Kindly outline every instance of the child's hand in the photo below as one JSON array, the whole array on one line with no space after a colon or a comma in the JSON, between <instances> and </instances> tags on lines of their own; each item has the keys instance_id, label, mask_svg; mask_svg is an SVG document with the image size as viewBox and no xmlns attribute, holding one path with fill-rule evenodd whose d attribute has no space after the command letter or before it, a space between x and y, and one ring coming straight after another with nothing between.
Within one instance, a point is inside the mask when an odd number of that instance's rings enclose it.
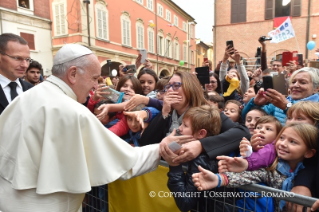
<instances>
[{"instance_id":1,"label":"child's hand","mask_svg":"<svg viewBox=\"0 0 319 212\"><path fill-rule=\"evenodd\" d=\"M248 152L249 150L248 146L251 146L251 144L244 136L242 140L240 143L239 147L240 151L240 155L244 157L248 156L246 154L247 150Z\"/></svg>"},{"instance_id":2,"label":"child's hand","mask_svg":"<svg viewBox=\"0 0 319 212\"><path fill-rule=\"evenodd\" d=\"M180 165L179 163L175 163L174 164L173 159L177 157L178 155L171 151L166 143L164 144L163 144L161 149L160 154L164 159L170 166L176 166Z\"/></svg>"},{"instance_id":3,"label":"child's hand","mask_svg":"<svg viewBox=\"0 0 319 212\"><path fill-rule=\"evenodd\" d=\"M248 162L246 159L239 157L233 157L223 156L219 156L218 155L217 160L221 160L218 163L218 171L219 173L228 172L235 172L239 173L247 170L248 166Z\"/></svg>"},{"instance_id":4,"label":"child's hand","mask_svg":"<svg viewBox=\"0 0 319 212\"><path fill-rule=\"evenodd\" d=\"M140 111L126 112L124 110L123 114L131 117L136 118L136 119L139 123L141 125L142 129L145 129L146 127L144 123L144 121L147 117L147 112L143 110Z\"/></svg>"},{"instance_id":5,"label":"child's hand","mask_svg":"<svg viewBox=\"0 0 319 212\"><path fill-rule=\"evenodd\" d=\"M142 104L147 105L149 102L149 97L144 96L137 94L132 94L132 96L125 106L125 110L129 111L133 109L139 105Z\"/></svg>"},{"instance_id":6,"label":"child's hand","mask_svg":"<svg viewBox=\"0 0 319 212\"><path fill-rule=\"evenodd\" d=\"M318 200L312 205L311 210L312 211L316 211L314 210L318 209L319 205L319 200ZM319 49L318 48L318 50L319 50Z\"/></svg>"},{"instance_id":7,"label":"child's hand","mask_svg":"<svg viewBox=\"0 0 319 212\"><path fill-rule=\"evenodd\" d=\"M108 113L108 104L101 104L103 105L99 106L98 110L102 110L102 112L96 116L99 120L105 119L104 118Z\"/></svg>"},{"instance_id":8,"label":"child's hand","mask_svg":"<svg viewBox=\"0 0 319 212\"><path fill-rule=\"evenodd\" d=\"M97 89L94 91L93 100L96 101L102 99L106 99L102 96L105 95L107 95L111 93L104 90L106 90L110 87L106 86L104 85L106 84L99 84Z\"/></svg>"},{"instance_id":9,"label":"child's hand","mask_svg":"<svg viewBox=\"0 0 319 212\"><path fill-rule=\"evenodd\" d=\"M264 147L262 144L261 146L262 142L261 137L260 139L261 134L259 133L254 132L253 136L251 138L251 145L254 152L255 150L255 152Z\"/></svg>"},{"instance_id":10,"label":"child's hand","mask_svg":"<svg viewBox=\"0 0 319 212\"><path fill-rule=\"evenodd\" d=\"M218 186L218 182L219 180L217 176L212 172L203 168L200 166L198 166L198 168L200 172L198 173L193 174L192 176L194 184L197 188L199 191L208 190L209 190Z\"/></svg>"}]
</instances>

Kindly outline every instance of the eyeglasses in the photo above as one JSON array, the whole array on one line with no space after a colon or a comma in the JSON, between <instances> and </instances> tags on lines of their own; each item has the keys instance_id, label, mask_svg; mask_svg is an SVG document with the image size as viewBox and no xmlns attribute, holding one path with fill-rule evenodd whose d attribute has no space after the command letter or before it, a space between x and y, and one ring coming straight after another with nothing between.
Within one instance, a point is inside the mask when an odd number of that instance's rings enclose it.
<instances>
[{"instance_id":1,"label":"eyeglasses","mask_svg":"<svg viewBox=\"0 0 319 212\"><path fill-rule=\"evenodd\" d=\"M276 64L272 64L272 66L276 66L281 67L283 65Z\"/></svg>"},{"instance_id":2,"label":"eyeglasses","mask_svg":"<svg viewBox=\"0 0 319 212\"><path fill-rule=\"evenodd\" d=\"M26 62L30 64L31 62L32 64L33 59L29 58L24 58L16 56L11 56L3 52L0 52L2 55L5 55L15 60L16 61L21 63L22 62L25 60Z\"/></svg>"},{"instance_id":3,"label":"eyeglasses","mask_svg":"<svg viewBox=\"0 0 319 212\"><path fill-rule=\"evenodd\" d=\"M182 83L180 82L175 82L172 84L167 84L164 88L165 92L169 89L170 89L171 86L174 91L175 91L181 87Z\"/></svg>"},{"instance_id":4,"label":"eyeglasses","mask_svg":"<svg viewBox=\"0 0 319 212\"><path fill-rule=\"evenodd\" d=\"M165 90L155 90L155 92L160 93L162 96L165 92Z\"/></svg>"},{"instance_id":5,"label":"eyeglasses","mask_svg":"<svg viewBox=\"0 0 319 212\"><path fill-rule=\"evenodd\" d=\"M211 84L213 84L217 83L217 81L210 81Z\"/></svg>"}]
</instances>

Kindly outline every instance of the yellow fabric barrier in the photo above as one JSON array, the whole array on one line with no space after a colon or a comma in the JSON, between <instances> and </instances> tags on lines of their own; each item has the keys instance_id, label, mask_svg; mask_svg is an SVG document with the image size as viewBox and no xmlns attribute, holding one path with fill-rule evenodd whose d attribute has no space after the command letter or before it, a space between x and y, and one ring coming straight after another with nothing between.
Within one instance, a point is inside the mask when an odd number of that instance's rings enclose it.
<instances>
[{"instance_id":1,"label":"yellow fabric barrier","mask_svg":"<svg viewBox=\"0 0 319 212\"><path fill-rule=\"evenodd\" d=\"M122 212L126 211L133 212L164 212L168 211L171 212L176 212L180 211L176 205L173 196L169 198L169 190L167 186L168 177L167 176L168 171L168 167L159 166L156 171L125 181L118 180L108 185L109 205L109 212ZM156 195L153 197L151 197L150 192L152 195Z\"/></svg>"}]
</instances>

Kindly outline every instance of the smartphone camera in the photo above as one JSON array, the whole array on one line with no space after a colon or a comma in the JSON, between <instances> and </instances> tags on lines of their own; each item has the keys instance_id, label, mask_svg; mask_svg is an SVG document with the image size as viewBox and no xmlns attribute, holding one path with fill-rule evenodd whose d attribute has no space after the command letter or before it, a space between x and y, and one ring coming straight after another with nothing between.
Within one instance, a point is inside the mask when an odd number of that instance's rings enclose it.
<instances>
[{"instance_id":1,"label":"smartphone camera","mask_svg":"<svg viewBox=\"0 0 319 212\"><path fill-rule=\"evenodd\" d=\"M272 38L271 37L261 36L259 39L259 41L264 42L262 41L272 40Z\"/></svg>"}]
</instances>

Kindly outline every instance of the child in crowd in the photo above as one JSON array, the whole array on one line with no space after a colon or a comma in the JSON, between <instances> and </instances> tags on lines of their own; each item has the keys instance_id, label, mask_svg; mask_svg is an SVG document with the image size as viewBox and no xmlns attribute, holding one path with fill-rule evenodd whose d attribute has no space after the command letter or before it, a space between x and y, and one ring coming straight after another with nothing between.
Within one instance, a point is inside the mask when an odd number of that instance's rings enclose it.
<instances>
[{"instance_id":1,"label":"child in crowd","mask_svg":"<svg viewBox=\"0 0 319 212\"><path fill-rule=\"evenodd\" d=\"M165 92L164 89L164 87L168 84L169 80L170 77L168 76L166 77L164 77L157 82L155 91L156 91L157 94L156 97L158 100L163 100Z\"/></svg>"},{"instance_id":2,"label":"child in crowd","mask_svg":"<svg viewBox=\"0 0 319 212\"><path fill-rule=\"evenodd\" d=\"M220 131L221 125L220 111L216 107L208 105L202 105L202 106L190 108L185 114L183 118L182 123L179 128L179 132L182 136L187 135L192 135L196 139L201 139L209 136L218 135ZM217 170L216 161L210 161L206 153L203 153L193 160L187 163L188 169L185 174L181 164L177 164L173 162L170 156L170 151L166 145L165 150L162 154L162 157L167 161L170 166L169 167L168 177L169 177L168 183L168 187L171 192L182 192L180 193L189 192L191 193L196 191L196 188L193 183L191 178L192 174L198 172L197 166L200 165L205 167L210 170ZM178 207L182 211L188 211L195 207L198 200L200 201L199 206L204 207L205 198L203 200L203 194L195 197L191 196L187 197L174 196L175 201ZM217 207L224 207L221 205L217 205ZM163 139L169 139L167 137ZM188 145L187 143L182 145Z\"/></svg>"},{"instance_id":3,"label":"child in crowd","mask_svg":"<svg viewBox=\"0 0 319 212\"><path fill-rule=\"evenodd\" d=\"M116 114L115 112L111 112L106 115L105 115L103 119L100 120L103 125L107 128L109 128L113 126L113 125L117 123L118 119L116 118ZM94 115L99 115L102 111L97 108L103 104L115 104L110 100L102 100L104 101L99 101L98 103L94 105Z\"/></svg>"},{"instance_id":4,"label":"child in crowd","mask_svg":"<svg viewBox=\"0 0 319 212\"><path fill-rule=\"evenodd\" d=\"M156 73L153 70L144 68L145 69L141 69L137 77L140 82L141 86L142 86L143 94L144 95L151 98L156 98L156 96L155 87L158 81L158 77Z\"/></svg>"},{"instance_id":5,"label":"child in crowd","mask_svg":"<svg viewBox=\"0 0 319 212\"><path fill-rule=\"evenodd\" d=\"M236 122L241 123L242 121L242 116L241 118L242 110L243 106L242 105L239 101L233 100L229 100L225 103L224 114L227 116L234 122Z\"/></svg>"},{"instance_id":6,"label":"child in crowd","mask_svg":"<svg viewBox=\"0 0 319 212\"><path fill-rule=\"evenodd\" d=\"M247 113L247 114L245 118L245 125L249 130L251 135L253 135L255 129L256 123L260 117L267 115L267 113L260 107L256 107L258 106L254 107Z\"/></svg>"},{"instance_id":7,"label":"child in crowd","mask_svg":"<svg viewBox=\"0 0 319 212\"><path fill-rule=\"evenodd\" d=\"M214 105L222 112L224 109L225 104L224 99L223 97L218 94L214 91L210 92L204 91L204 96L206 100L207 100L210 105Z\"/></svg>"},{"instance_id":8,"label":"child in crowd","mask_svg":"<svg viewBox=\"0 0 319 212\"><path fill-rule=\"evenodd\" d=\"M240 78L238 72L235 70L237 69L231 69L228 73L225 78L222 82L223 96L225 100L225 101L232 100L236 100L241 102L242 104L242 98L239 94L238 89L240 85Z\"/></svg>"},{"instance_id":9,"label":"child in crowd","mask_svg":"<svg viewBox=\"0 0 319 212\"><path fill-rule=\"evenodd\" d=\"M263 182L269 186L277 189L281 189L285 191L290 191L293 186L294 177L296 176L298 172L304 168L303 161L306 158L310 158L314 156L316 152L317 146L318 132L317 128L312 125L303 123L292 123L285 126L280 132L275 141L275 145L277 156L273 164L267 169L264 168L253 171L245 171L240 173L228 172L219 174L215 174L199 166L200 173L193 174L192 178L196 187L201 191L210 189L221 186L234 187L241 185ZM275 207L277 212L279 207L281 211L284 210L285 201L277 199L275 199Z\"/></svg>"}]
</instances>

